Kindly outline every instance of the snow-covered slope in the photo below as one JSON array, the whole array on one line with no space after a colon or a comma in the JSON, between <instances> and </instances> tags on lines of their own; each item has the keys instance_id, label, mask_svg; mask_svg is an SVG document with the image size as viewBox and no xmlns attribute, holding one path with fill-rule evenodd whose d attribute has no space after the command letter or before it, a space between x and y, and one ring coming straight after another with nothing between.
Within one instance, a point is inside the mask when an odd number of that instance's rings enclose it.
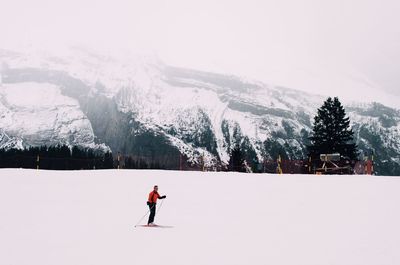
<instances>
[{"instance_id":1,"label":"snow-covered slope","mask_svg":"<svg viewBox=\"0 0 400 265\"><path fill-rule=\"evenodd\" d=\"M394 265L400 263L400 231L398 227L400 216L398 209L400 178L364 176L279 175L158 171L91 171L65 172L22 170L0 170L0 264L41 265L133 264L196 265L216 264L223 265L241 264L308 265ZM173 228L133 228L147 211L147 197L154 184L159 184L159 193L168 195L164 203L158 202L157 224L173 226Z\"/></svg>"},{"instance_id":2,"label":"snow-covered slope","mask_svg":"<svg viewBox=\"0 0 400 265\"><path fill-rule=\"evenodd\" d=\"M78 106L65 117L62 129L56 126L47 126L54 140L71 138L70 143L74 142L105 144L115 152L140 155L144 152L157 153L161 152L159 146L166 153L177 152L184 154L190 161L199 163L202 159L206 165L224 164L228 163L230 150L238 143L247 151L250 160L276 159L277 150L284 151L283 157L296 158L306 157L305 146L312 124L312 119L318 107L322 105L324 97L309 94L292 89L238 77L173 67L164 64L152 56L127 55L118 57L74 47L64 50L62 55L39 52L20 53L0 50L2 91L10 91L9 86L25 86L29 83L38 99L52 86L65 102L64 106ZM365 154L375 152L383 145L389 152L383 150L376 159L391 160L385 167L396 169L392 172L400 172L400 165L398 161L400 132L400 115L398 111L378 104L361 105L348 102L348 111L352 124L357 131L357 142ZM15 131L28 131L34 127L25 125L27 116L23 116L18 109L20 119L12 131L5 124L1 128L10 137L16 137L21 141L27 140ZM53 117L58 111L46 109L41 116ZM9 109L5 108L2 112L6 121ZM20 108L29 108L32 104L25 102ZM78 128L82 128L82 135L77 134ZM380 170L381 174L390 172ZM4 95L5 99L13 95ZM380 135L383 129L386 135ZM45 120L48 125L52 122ZM376 141L381 142L378 147Z\"/></svg>"},{"instance_id":3,"label":"snow-covered slope","mask_svg":"<svg viewBox=\"0 0 400 265\"><path fill-rule=\"evenodd\" d=\"M0 88L0 127L7 131L7 133L21 140L24 146L56 145L60 143L70 145L77 145L90 147L94 147L94 134L90 122L81 110L79 104L76 100L62 95L60 89L54 84L25 82L27 83L19 83L3 84Z\"/></svg>"}]
</instances>

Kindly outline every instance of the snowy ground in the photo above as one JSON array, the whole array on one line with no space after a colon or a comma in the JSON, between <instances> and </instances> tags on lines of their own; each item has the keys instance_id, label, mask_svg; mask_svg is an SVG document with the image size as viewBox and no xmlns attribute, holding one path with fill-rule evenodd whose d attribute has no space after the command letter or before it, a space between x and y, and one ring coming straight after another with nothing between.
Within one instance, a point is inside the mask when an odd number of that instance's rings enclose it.
<instances>
[{"instance_id":1,"label":"snowy ground","mask_svg":"<svg viewBox=\"0 0 400 265\"><path fill-rule=\"evenodd\" d=\"M400 214L399 210L400 194L400 177L280 175L271 175L161 171L86 171L66 172L0 169L0 265L97 265L154 264L161 265L198 264L248 264L361 265L375 265L400 264ZM167 198L156 217L156 223L175 226L172 228L134 228L135 223L147 212L146 199L154 184L158 184L160 193L166 194Z\"/></svg>"}]
</instances>

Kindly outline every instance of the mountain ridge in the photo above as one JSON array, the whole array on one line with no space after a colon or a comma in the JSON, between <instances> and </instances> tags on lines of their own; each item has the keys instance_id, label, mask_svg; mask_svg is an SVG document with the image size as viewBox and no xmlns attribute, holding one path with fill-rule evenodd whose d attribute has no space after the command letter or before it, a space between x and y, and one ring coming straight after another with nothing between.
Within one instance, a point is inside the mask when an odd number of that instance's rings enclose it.
<instances>
[{"instance_id":1,"label":"mountain ridge","mask_svg":"<svg viewBox=\"0 0 400 265\"><path fill-rule=\"evenodd\" d=\"M53 86L65 100L72 100L86 125L85 136L76 135L79 130L69 130L61 139L61 143L83 145L98 148L109 148L116 153L152 156L158 153L164 154L185 155L191 163L204 163L210 167L228 162L230 151L237 143L249 153L248 159L261 161L265 158L276 159L277 149L285 157L291 159L300 159L306 156L305 146L312 127L312 120L324 97L234 76L168 66L155 59L141 58L125 58L122 62L116 58L90 53L86 54L85 50L71 50L69 55L62 57L53 55L41 56L2 51L0 53L2 102L9 100L11 94L6 91L11 86L23 86L27 84L39 87ZM400 174L400 162L398 158L400 149L400 111L377 103L364 104L352 103L345 106L356 136L356 142L363 154L375 153L377 157L377 171L387 174ZM10 136L18 136L23 145L37 145L27 135L11 133L5 121L4 114L13 110L2 103L1 110L0 128ZM67 123L73 121L66 113L62 125L68 128ZM46 129L56 131L54 126L50 126ZM61 134L56 132L54 140Z\"/></svg>"}]
</instances>

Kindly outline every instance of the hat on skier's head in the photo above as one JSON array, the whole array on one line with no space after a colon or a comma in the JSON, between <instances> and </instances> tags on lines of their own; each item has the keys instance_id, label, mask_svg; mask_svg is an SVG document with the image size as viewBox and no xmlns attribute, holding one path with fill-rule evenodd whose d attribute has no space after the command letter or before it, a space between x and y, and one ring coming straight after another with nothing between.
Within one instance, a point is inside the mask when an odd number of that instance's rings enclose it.
<instances>
[{"instance_id":1,"label":"hat on skier's head","mask_svg":"<svg viewBox=\"0 0 400 265\"><path fill-rule=\"evenodd\" d=\"M158 185L154 185L154 189L158 188Z\"/></svg>"}]
</instances>

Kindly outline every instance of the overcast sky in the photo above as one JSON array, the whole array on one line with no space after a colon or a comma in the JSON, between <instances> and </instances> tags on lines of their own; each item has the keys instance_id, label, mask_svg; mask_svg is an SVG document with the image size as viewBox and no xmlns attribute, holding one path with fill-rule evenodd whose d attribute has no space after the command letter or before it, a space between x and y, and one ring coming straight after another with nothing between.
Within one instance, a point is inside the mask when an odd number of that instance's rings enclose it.
<instances>
[{"instance_id":1,"label":"overcast sky","mask_svg":"<svg viewBox=\"0 0 400 265\"><path fill-rule=\"evenodd\" d=\"M363 100L374 100L400 108L400 0L394 0L249 0L164 0L106 0L0 0L0 46L6 47L29 43L41 43L49 45L55 41L67 43L80 43L106 50L120 49L154 51L168 64L219 72L237 74L276 84L327 95Z\"/></svg>"}]
</instances>

